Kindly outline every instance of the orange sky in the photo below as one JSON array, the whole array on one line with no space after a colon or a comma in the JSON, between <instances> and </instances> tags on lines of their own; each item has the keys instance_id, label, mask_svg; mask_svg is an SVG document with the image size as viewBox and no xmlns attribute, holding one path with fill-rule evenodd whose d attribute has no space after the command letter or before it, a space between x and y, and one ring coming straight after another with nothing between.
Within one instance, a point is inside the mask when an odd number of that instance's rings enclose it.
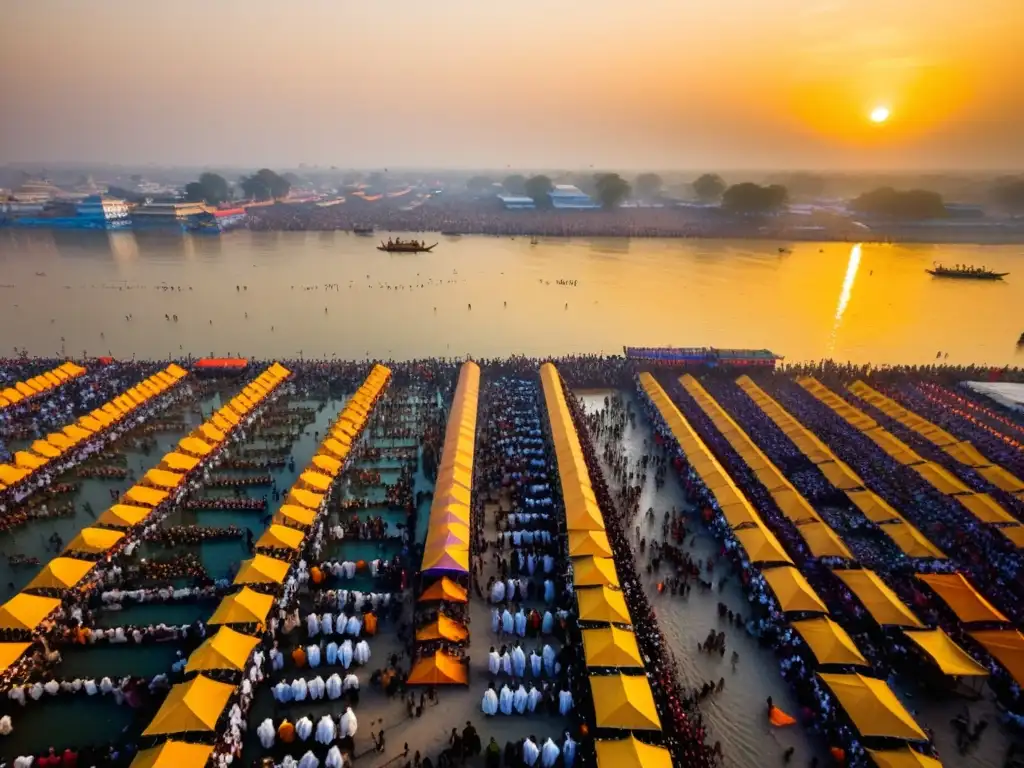
<instances>
[{"instance_id":1,"label":"orange sky","mask_svg":"<svg viewBox=\"0 0 1024 768\"><path fill-rule=\"evenodd\" d=\"M1024 71L1024 0L634 0L516 0L506 3L475 0L291 0L179 0L175 2L34 0L5 4L0 32L0 161L96 161L136 163L294 166L301 162L346 167L394 166L620 168L1018 169L1024 165L1024 92L1019 73ZM891 108L890 123L876 127L866 117L877 104Z\"/></svg>"}]
</instances>

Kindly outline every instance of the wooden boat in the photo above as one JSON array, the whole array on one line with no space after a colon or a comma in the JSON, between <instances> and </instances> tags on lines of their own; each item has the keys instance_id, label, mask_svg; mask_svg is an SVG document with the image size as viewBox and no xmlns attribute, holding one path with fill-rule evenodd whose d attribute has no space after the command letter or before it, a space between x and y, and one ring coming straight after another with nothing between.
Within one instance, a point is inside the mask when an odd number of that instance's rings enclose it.
<instances>
[{"instance_id":1,"label":"wooden boat","mask_svg":"<svg viewBox=\"0 0 1024 768\"><path fill-rule=\"evenodd\" d=\"M426 247L425 242L415 241L399 241L387 243L382 242L377 248L378 250L391 253L413 253L430 252L436 247L437 243Z\"/></svg>"},{"instance_id":2,"label":"wooden boat","mask_svg":"<svg viewBox=\"0 0 1024 768\"><path fill-rule=\"evenodd\" d=\"M374 226L353 226L352 230L353 234L366 236L374 234Z\"/></svg>"},{"instance_id":3,"label":"wooden boat","mask_svg":"<svg viewBox=\"0 0 1024 768\"><path fill-rule=\"evenodd\" d=\"M987 280L1001 280L1010 273L1005 272L1003 273L994 272L985 268L970 267L961 265L951 268L944 267L941 265L934 265L934 269L925 270L928 274L938 277L960 279Z\"/></svg>"}]
</instances>

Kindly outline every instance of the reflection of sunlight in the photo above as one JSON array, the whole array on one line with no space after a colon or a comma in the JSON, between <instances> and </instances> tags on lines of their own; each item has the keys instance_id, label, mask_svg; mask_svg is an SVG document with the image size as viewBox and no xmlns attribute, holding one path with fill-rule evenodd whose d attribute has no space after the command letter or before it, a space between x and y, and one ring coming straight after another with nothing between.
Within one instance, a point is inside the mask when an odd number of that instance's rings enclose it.
<instances>
[{"instance_id":1,"label":"reflection of sunlight","mask_svg":"<svg viewBox=\"0 0 1024 768\"><path fill-rule=\"evenodd\" d=\"M112 255L117 266L124 266L138 260L139 256L139 250L137 241L134 234L130 231L108 232L108 238Z\"/></svg>"},{"instance_id":2,"label":"reflection of sunlight","mask_svg":"<svg viewBox=\"0 0 1024 768\"><path fill-rule=\"evenodd\" d=\"M844 280L835 313L833 327L828 347L828 354L830 358L834 352L837 334L844 314L851 297L852 291L860 265L862 245L858 243L852 247Z\"/></svg>"}]
</instances>

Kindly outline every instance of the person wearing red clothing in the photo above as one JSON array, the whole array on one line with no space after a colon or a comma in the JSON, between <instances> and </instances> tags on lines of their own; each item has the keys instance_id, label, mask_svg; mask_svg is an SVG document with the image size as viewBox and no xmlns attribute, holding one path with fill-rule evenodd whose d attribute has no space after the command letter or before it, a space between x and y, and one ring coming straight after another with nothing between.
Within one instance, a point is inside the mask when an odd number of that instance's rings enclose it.
<instances>
[{"instance_id":1,"label":"person wearing red clothing","mask_svg":"<svg viewBox=\"0 0 1024 768\"><path fill-rule=\"evenodd\" d=\"M66 748L63 753L61 760L61 764L62 768L77 768L78 764L78 753L74 751L70 748Z\"/></svg>"},{"instance_id":2,"label":"person wearing red clothing","mask_svg":"<svg viewBox=\"0 0 1024 768\"><path fill-rule=\"evenodd\" d=\"M54 747L50 747L47 755L42 756L37 759L36 763L39 768L60 768L61 764L61 756L56 755Z\"/></svg>"}]
</instances>

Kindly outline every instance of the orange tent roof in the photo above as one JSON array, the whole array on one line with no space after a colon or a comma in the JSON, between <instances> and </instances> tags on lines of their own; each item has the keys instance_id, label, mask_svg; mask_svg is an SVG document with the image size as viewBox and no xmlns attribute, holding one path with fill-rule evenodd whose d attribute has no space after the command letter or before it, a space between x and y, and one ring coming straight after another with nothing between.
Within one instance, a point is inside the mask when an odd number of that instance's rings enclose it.
<instances>
[{"instance_id":1,"label":"orange tent roof","mask_svg":"<svg viewBox=\"0 0 1024 768\"><path fill-rule=\"evenodd\" d=\"M468 684L467 668L458 659L439 651L431 656L421 658L414 664L407 680L408 685L463 685Z\"/></svg>"},{"instance_id":2,"label":"orange tent roof","mask_svg":"<svg viewBox=\"0 0 1024 768\"><path fill-rule=\"evenodd\" d=\"M447 577L442 577L423 592L418 598L417 602L444 601L463 603L468 602L468 590Z\"/></svg>"}]
</instances>

